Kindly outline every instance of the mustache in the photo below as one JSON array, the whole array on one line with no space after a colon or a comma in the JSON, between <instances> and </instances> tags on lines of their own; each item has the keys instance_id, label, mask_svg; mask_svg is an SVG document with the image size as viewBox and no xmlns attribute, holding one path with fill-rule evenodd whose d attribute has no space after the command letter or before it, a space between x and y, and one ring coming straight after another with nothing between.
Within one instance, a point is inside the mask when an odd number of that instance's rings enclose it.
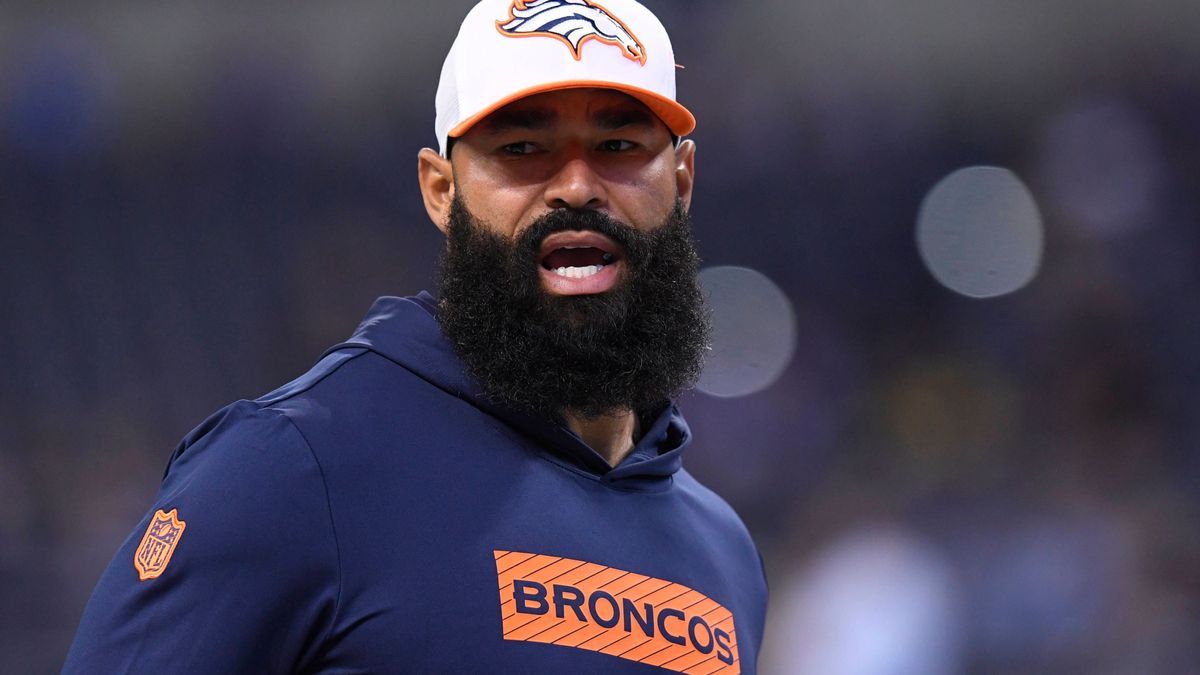
<instances>
[{"instance_id":1,"label":"mustache","mask_svg":"<svg viewBox=\"0 0 1200 675\"><path fill-rule=\"evenodd\" d=\"M564 231L594 231L607 237L622 247L627 258L634 261L640 260L646 245L647 235L632 226L622 222L603 212L584 209L560 208L547 213L539 217L519 235L514 247L522 258L536 254L540 249L543 241L550 235Z\"/></svg>"}]
</instances>

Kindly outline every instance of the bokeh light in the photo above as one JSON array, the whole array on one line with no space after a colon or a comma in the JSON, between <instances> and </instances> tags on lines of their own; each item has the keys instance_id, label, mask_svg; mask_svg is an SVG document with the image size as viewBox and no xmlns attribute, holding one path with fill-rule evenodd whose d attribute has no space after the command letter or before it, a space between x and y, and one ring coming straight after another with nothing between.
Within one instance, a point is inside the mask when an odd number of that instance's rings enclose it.
<instances>
[{"instance_id":1,"label":"bokeh light","mask_svg":"<svg viewBox=\"0 0 1200 675\"><path fill-rule=\"evenodd\" d=\"M961 655L957 647L962 631L958 589L950 562L934 547L895 526L880 524L849 532L818 552L806 570L777 592L775 618L780 635L788 635L789 641L776 647L774 672L829 675L864 675L891 674L950 675L961 671Z\"/></svg>"},{"instance_id":2,"label":"bokeh light","mask_svg":"<svg viewBox=\"0 0 1200 675\"><path fill-rule=\"evenodd\" d=\"M974 166L958 170L941 180L926 196L919 213L916 233L919 252L927 268L936 280L951 290L970 297L985 298L1003 295L1018 290L1034 278L1041 263L1044 236L1040 212L1029 190L1019 178L1009 170L997 167Z\"/></svg>"},{"instance_id":3,"label":"bokeh light","mask_svg":"<svg viewBox=\"0 0 1200 675\"><path fill-rule=\"evenodd\" d=\"M1087 236L1111 237L1143 227L1153 215L1162 192L1165 171L1158 141L1143 114L1120 100L1094 100L1073 105L1052 119L1042 134L1040 165L1048 196L1057 212L1061 212L1076 231Z\"/></svg>"},{"instance_id":4,"label":"bokeh light","mask_svg":"<svg viewBox=\"0 0 1200 675\"><path fill-rule=\"evenodd\" d=\"M712 316L713 329L712 348L697 388L705 393L720 397L746 396L767 388L777 380L790 362L796 346L796 318L791 302L782 290L766 276L752 269L735 266L718 266L705 269L699 275Z\"/></svg>"}]
</instances>

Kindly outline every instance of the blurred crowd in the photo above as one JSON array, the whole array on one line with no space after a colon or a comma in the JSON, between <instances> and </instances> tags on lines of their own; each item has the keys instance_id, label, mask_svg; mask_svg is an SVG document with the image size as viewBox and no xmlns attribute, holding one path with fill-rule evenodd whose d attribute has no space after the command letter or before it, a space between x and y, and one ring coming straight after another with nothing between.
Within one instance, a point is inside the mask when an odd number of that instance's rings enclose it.
<instances>
[{"instance_id":1,"label":"blurred crowd","mask_svg":"<svg viewBox=\"0 0 1200 675\"><path fill-rule=\"evenodd\" d=\"M695 230L706 263L748 266L774 280L795 307L797 341L793 360L773 386L739 399L687 393L681 404L697 435L684 466L736 506L764 554L772 595L763 672L826 675L931 675L959 673L1200 673L1200 272L1200 13L1193 2L1113 3L1049 0L1035 8L982 2L817 3L648 0L675 37L681 98L700 119ZM416 151L433 141L433 97L441 60L469 3L217 4L211 10L120 2L68 12L18 1L0 12L0 673L57 671L89 593L113 553L148 508L174 443L207 414L234 399L256 397L304 371L324 349L350 333L375 297L433 289L441 236L426 218L415 185ZM923 197L944 175L970 164L1004 166L1025 180L1042 213L1046 240L1040 273L1027 287L990 301L964 298L937 284L917 256L913 227Z\"/></svg>"}]
</instances>

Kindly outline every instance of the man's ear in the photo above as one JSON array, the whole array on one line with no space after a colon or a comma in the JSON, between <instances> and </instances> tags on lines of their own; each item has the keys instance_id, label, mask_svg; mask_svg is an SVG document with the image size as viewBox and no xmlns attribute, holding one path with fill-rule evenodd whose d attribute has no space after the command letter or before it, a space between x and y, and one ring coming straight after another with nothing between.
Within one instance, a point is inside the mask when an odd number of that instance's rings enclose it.
<instances>
[{"instance_id":1,"label":"man's ear","mask_svg":"<svg viewBox=\"0 0 1200 675\"><path fill-rule=\"evenodd\" d=\"M451 206L454 196L455 185L452 165L449 159L441 156L435 151L429 148L424 148L418 154L418 180L423 199L428 215L436 226L444 233L448 231Z\"/></svg>"},{"instance_id":2,"label":"man's ear","mask_svg":"<svg viewBox=\"0 0 1200 675\"><path fill-rule=\"evenodd\" d=\"M683 140L676 149L675 153L676 157L675 175L677 186L677 192L685 211L690 210L694 185L695 173L694 165L696 146L693 140Z\"/></svg>"}]
</instances>

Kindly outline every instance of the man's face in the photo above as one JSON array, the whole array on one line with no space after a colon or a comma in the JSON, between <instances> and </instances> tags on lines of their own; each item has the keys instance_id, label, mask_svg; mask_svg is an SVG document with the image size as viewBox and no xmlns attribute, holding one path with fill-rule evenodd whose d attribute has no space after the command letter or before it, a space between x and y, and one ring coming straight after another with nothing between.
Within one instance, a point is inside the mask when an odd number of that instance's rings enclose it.
<instances>
[{"instance_id":1,"label":"man's face","mask_svg":"<svg viewBox=\"0 0 1200 675\"><path fill-rule=\"evenodd\" d=\"M687 208L690 202L693 146L688 142L677 152L667 127L639 101L623 93L604 89L574 89L544 93L516 101L491 114L454 143L451 155L456 196L472 213L497 233L514 239L537 219L554 210L569 208L599 212L614 220L644 231L661 224L672 211L677 195ZM595 232L563 232L546 241L539 255L542 288L558 296L609 292L623 275L622 253L616 243Z\"/></svg>"},{"instance_id":2,"label":"man's face","mask_svg":"<svg viewBox=\"0 0 1200 675\"><path fill-rule=\"evenodd\" d=\"M465 136L453 147L453 184L444 225L449 241L442 263L439 321L471 372L493 399L534 414L553 414L567 408L590 417L626 408L647 414L696 378L707 338L707 321L696 277L698 263L683 198L691 189L691 143L681 164L664 125L636 101L620 93L597 90L577 90L532 97L498 111ZM422 188L428 188L426 158L422 155Z\"/></svg>"}]
</instances>

